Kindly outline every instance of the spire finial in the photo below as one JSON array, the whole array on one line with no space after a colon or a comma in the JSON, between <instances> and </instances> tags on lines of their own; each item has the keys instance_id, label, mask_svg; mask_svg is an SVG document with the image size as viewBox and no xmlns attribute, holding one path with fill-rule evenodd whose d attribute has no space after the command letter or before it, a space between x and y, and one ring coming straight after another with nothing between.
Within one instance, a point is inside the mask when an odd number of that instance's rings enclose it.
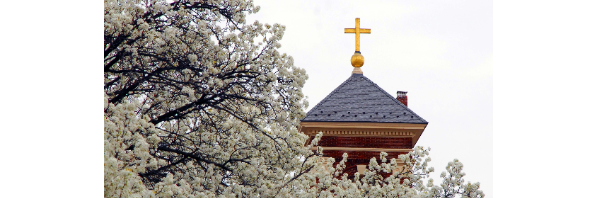
<instances>
[{"instance_id":1,"label":"spire finial","mask_svg":"<svg viewBox=\"0 0 598 198\"><path fill-rule=\"evenodd\" d=\"M355 28L345 28L345 33L355 33L355 40L356 38L355 45L355 52L353 56L351 58L351 64L356 68L363 66L364 62L364 58L361 54L360 49L360 34L369 34L371 33L371 29L364 29L360 28L360 18L356 18L355 21ZM355 68L353 73L355 73L356 69ZM358 72L361 72L360 68Z\"/></svg>"}]
</instances>

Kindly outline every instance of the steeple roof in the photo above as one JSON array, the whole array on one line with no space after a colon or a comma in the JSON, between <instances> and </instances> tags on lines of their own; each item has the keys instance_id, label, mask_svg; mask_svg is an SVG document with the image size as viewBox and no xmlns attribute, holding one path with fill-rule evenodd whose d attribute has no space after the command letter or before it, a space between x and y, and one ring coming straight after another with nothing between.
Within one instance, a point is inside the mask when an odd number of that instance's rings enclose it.
<instances>
[{"instance_id":1,"label":"steeple roof","mask_svg":"<svg viewBox=\"0 0 598 198\"><path fill-rule=\"evenodd\" d=\"M308 112L302 122L367 122L390 123L403 123L426 124L429 123L419 116L369 79L362 74L356 74L354 73L345 81Z\"/></svg>"}]
</instances>

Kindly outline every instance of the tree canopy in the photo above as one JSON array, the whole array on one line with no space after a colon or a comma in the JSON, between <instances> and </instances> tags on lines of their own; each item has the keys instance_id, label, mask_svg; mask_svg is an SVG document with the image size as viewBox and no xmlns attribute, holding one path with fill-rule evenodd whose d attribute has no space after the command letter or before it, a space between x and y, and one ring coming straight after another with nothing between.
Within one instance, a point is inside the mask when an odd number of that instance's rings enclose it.
<instances>
[{"instance_id":1,"label":"tree canopy","mask_svg":"<svg viewBox=\"0 0 598 198\"><path fill-rule=\"evenodd\" d=\"M342 160L334 169L332 163L320 161L321 147L316 151L308 149L317 145L320 135L307 144L308 136L298 131L299 120L305 116L304 109L308 106L301 89L307 79L306 71L293 65L292 57L277 51L285 29L281 24L246 23L246 15L260 11L251 1L182 1L104 0L104 197L111 197L277 197L311 197L334 196L363 197L396 196L451 197L458 194L468 197L484 197L477 184L463 184L460 161L450 162L441 186L423 185L423 181L433 169L427 167L427 150L419 147L409 154L387 162L385 153L381 154L381 165L374 158L364 175L353 180L347 179L347 175L338 175L344 167ZM408 165L399 172L385 179L379 174L399 168L395 160L401 160Z\"/></svg>"}]
</instances>

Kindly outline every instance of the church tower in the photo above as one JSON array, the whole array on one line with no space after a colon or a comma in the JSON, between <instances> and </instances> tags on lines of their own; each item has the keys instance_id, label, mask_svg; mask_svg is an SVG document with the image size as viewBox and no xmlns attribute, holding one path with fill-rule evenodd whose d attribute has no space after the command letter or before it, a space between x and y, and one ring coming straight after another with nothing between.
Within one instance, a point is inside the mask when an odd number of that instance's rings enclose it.
<instances>
[{"instance_id":1,"label":"church tower","mask_svg":"<svg viewBox=\"0 0 598 198\"><path fill-rule=\"evenodd\" d=\"M369 34L372 30L360 28L360 19L356 18L356 28L345 28L345 33L356 33L356 49L354 54L351 58L351 63L354 67L352 75L309 111L301 122L301 131L312 137L321 131L323 135L319 143L323 150L323 157L334 157L336 163L342 159L343 152L348 154L345 172L352 178L357 171L362 172L367 166L372 156L379 160L381 151L388 153L388 159L395 158L401 154L405 154L412 150L426 127L428 122L407 107L407 92L399 91L397 99L382 89L375 83L364 75L361 69L364 63L364 58L361 54L359 43L361 34Z\"/></svg>"}]
</instances>

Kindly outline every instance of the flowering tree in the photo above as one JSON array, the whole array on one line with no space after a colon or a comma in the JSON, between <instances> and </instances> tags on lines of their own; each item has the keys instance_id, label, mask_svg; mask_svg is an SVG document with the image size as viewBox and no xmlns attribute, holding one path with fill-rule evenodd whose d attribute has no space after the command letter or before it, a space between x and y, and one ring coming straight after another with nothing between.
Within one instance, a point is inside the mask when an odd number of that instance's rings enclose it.
<instances>
[{"instance_id":1,"label":"flowering tree","mask_svg":"<svg viewBox=\"0 0 598 198\"><path fill-rule=\"evenodd\" d=\"M293 66L292 58L277 51L285 27L277 24L245 23L245 15L260 10L250 2L238 1L119 1L105 0L104 15L105 165L105 196L136 195L184 196L191 195L225 195L234 194L246 196L275 196L285 183L298 177L312 169L301 160L315 155L303 145L308 137L297 131L299 119L303 117L306 104L301 89L307 78L304 70Z\"/></svg>"},{"instance_id":2,"label":"flowering tree","mask_svg":"<svg viewBox=\"0 0 598 198\"><path fill-rule=\"evenodd\" d=\"M308 149L318 144L319 136L306 146L307 136L297 130L307 104L301 90L307 78L304 70L294 66L292 57L277 52L285 27L277 24L246 23L245 16L260 10L252 2L238 1L197 1L105 0L104 20L104 197L219 197L287 197L302 196L313 197L333 195L354 197L388 195L442 197L478 192L476 185L463 189L460 163L454 162L442 186L422 186L421 181L430 171L421 160L427 151L418 150L401 159L415 162L403 173L384 180L379 173L397 168L393 158L388 165L383 155L379 166L374 159L364 176L353 181L338 175L343 163L335 169L318 159L322 149L315 152Z\"/></svg>"}]
</instances>

